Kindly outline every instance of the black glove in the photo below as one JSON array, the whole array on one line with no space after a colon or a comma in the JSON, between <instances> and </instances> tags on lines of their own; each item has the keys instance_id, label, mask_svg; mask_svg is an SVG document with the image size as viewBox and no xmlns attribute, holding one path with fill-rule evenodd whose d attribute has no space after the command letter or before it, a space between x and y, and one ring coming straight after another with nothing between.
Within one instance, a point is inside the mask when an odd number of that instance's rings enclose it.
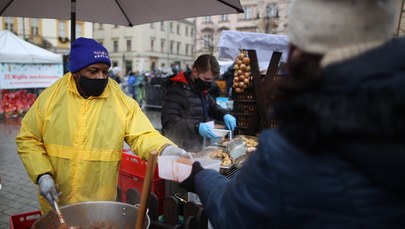
<instances>
[{"instance_id":1,"label":"black glove","mask_svg":"<svg viewBox=\"0 0 405 229\"><path fill-rule=\"evenodd\" d=\"M189 192L194 192L195 194L194 177L201 171L205 169L201 166L200 162L197 161L192 164L192 169L191 173L188 178L181 182L179 186L186 189Z\"/></svg>"}]
</instances>

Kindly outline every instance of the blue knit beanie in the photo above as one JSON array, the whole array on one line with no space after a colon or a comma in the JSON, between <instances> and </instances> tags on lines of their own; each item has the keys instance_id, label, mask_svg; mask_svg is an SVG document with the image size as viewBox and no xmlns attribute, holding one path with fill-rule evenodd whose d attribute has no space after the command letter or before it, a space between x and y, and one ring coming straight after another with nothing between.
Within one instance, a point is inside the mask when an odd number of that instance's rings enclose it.
<instances>
[{"instance_id":1,"label":"blue knit beanie","mask_svg":"<svg viewBox=\"0 0 405 229\"><path fill-rule=\"evenodd\" d=\"M91 39L80 37L74 41L71 45L70 56L69 55L70 72L74 73L90 65L97 63L104 63L111 67L109 55L107 49L101 45L93 39Z\"/></svg>"}]
</instances>

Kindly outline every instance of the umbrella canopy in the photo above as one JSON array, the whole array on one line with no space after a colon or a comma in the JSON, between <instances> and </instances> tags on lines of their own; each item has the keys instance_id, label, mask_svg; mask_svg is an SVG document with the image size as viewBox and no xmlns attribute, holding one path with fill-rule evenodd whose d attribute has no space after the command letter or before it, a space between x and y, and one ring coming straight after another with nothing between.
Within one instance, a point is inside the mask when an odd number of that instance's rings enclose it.
<instances>
[{"instance_id":1,"label":"umbrella canopy","mask_svg":"<svg viewBox=\"0 0 405 229\"><path fill-rule=\"evenodd\" d=\"M159 21L172 20L192 17L238 13L242 13L243 9L239 0L0 0L0 16L27 17L40 18L71 19L72 23L71 32L72 37L71 41L75 40L75 21L78 20L119 25L130 26Z\"/></svg>"}]
</instances>

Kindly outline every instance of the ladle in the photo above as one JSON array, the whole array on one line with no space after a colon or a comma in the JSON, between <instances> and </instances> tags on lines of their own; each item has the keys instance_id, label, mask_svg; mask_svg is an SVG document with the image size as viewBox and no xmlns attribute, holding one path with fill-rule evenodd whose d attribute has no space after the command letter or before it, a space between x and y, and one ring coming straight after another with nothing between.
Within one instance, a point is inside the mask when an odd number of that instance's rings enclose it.
<instances>
[{"instance_id":1,"label":"ladle","mask_svg":"<svg viewBox=\"0 0 405 229\"><path fill-rule=\"evenodd\" d=\"M69 226L67 225L65 220L60 210L57 202L55 200L54 203L55 208L60 224L58 227L58 229L79 229L82 227L76 226Z\"/></svg>"}]
</instances>

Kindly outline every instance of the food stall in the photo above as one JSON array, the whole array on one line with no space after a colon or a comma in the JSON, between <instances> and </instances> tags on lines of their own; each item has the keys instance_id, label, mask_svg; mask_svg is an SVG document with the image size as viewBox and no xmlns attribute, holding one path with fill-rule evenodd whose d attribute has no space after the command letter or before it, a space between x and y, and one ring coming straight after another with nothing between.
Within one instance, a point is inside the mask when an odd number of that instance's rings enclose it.
<instances>
[{"instance_id":1,"label":"food stall","mask_svg":"<svg viewBox=\"0 0 405 229\"><path fill-rule=\"evenodd\" d=\"M18 37L10 31L5 30L0 32L0 97L1 101L0 110L0 117L10 118L24 115L33 103L40 90L49 86L63 75L63 62L62 55L53 53L32 44Z\"/></svg>"},{"instance_id":2,"label":"food stall","mask_svg":"<svg viewBox=\"0 0 405 229\"><path fill-rule=\"evenodd\" d=\"M269 116L271 109L271 103L265 94L265 89L280 80L286 77L285 72L282 68L286 64L288 53L288 37L284 35L263 34L247 32L227 31L222 31L219 43L219 60L233 60L235 69L233 91L232 95L233 105L233 114L237 120L236 135L250 135L248 136L258 135L261 130L276 127L278 121Z\"/></svg>"}]
</instances>

